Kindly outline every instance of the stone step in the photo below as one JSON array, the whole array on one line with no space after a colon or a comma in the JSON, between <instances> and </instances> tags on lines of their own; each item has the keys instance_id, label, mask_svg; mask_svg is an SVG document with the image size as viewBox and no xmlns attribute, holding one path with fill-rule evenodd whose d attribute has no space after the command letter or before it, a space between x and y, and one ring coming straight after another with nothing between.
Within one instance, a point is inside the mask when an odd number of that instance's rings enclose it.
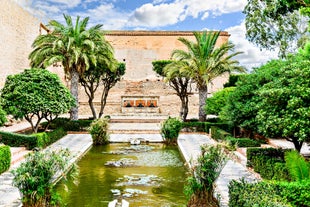
<instances>
[{"instance_id":1,"label":"stone step","mask_svg":"<svg viewBox=\"0 0 310 207\"><path fill-rule=\"evenodd\" d=\"M12 147L11 150L11 168L13 168L18 164L26 158L24 157L32 151L27 150L25 147L24 147Z\"/></svg>"},{"instance_id":2,"label":"stone step","mask_svg":"<svg viewBox=\"0 0 310 207\"><path fill-rule=\"evenodd\" d=\"M112 134L157 134L161 132L158 130L126 130L120 129L122 130L109 130L109 133Z\"/></svg>"}]
</instances>

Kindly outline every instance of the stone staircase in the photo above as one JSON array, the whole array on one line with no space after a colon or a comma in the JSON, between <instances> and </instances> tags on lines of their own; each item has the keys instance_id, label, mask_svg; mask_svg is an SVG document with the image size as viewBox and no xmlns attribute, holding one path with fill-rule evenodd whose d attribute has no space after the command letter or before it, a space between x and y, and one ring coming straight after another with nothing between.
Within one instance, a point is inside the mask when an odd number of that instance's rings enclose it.
<instances>
[{"instance_id":1,"label":"stone staircase","mask_svg":"<svg viewBox=\"0 0 310 207\"><path fill-rule=\"evenodd\" d=\"M31 151L28 150L24 147L12 147L10 148L11 152L11 168L13 168L17 166L20 162L24 160L26 155L30 153Z\"/></svg>"}]
</instances>

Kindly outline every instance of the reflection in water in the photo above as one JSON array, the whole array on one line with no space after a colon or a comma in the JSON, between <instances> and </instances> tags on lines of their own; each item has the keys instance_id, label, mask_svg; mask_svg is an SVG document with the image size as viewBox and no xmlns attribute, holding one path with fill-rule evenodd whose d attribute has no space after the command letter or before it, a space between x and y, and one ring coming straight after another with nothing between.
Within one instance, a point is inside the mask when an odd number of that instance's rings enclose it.
<instances>
[{"instance_id":1,"label":"reflection in water","mask_svg":"<svg viewBox=\"0 0 310 207\"><path fill-rule=\"evenodd\" d=\"M72 180L62 181L57 184L57 190L61 195L67 206L81 207L92 206L90 207L108 206L109 202L120 196L124 197L130 204L130 207L177 207L186 206L186 199L183 193L183 189L186 171L179 153L176 147L166 147L162 144L137 145L133 146L126 144L111 144L106 146L95 146L79 161L80 173L78 177L78 185L74 185ZM65 191L64 185L67 185L69 190Z\"/></svg>"}]
</instances>

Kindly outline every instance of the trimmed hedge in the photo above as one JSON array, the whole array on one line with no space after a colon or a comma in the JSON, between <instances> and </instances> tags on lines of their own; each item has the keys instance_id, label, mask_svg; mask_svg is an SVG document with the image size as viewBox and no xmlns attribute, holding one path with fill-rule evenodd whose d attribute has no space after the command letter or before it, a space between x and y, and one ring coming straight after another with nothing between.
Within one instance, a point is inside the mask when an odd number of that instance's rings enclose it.
<instances>
[{"instance_id":1,"label":"trimmed hedge","mask_svg":"<svg viewBox=\"0 0 310 207\"><path fill-rule=\"evenodd\" d=\"M37 137L34 135L29 135L19 134L15 133L7 132L0 131L0 141L5 144L11 147L17 147L24 146L28 149L32 149L36 147L37 147Z\"/></svg>"},{"instance_id":2,"label":"trimmed hedge","mask_svg":"<svg viewBox=\"0 0 310 207\"><path fill-rule=\"evenodd\" d=\"M4 172L9 169L11 161L11 156L10 147L6 145L1 145L0 143L0 174Z\"/></svg>"},{"instance_id":3,"label":"trimmed hedge","mask_svg":"<svg viewBox=\"0 0 310 207\"><path fill-rule=\"evenodd\" d=\"M88 126L89 127L93 120L71 120L68 118L55 118L50 124L49 129L55 129L62 128L66 131L87 131ZM45 122L40 125L44 126L48 123L46 122Z\"/></svg>"},{"instance_id":4,"label":"trimmed hedge","mask_svg":"<svg viewBox=\"0 0 310 207\"><path fill-rule=\"evenodd\" d=\"M291 207L291 205L284 199L279 194L275 186L270 183L263 182L255 183L248 183L243 180L239 181L233 180L229 183L228 189L229 187L229 207L254 207L252 206L259 207Z\"/></svg>"},{"instance_id":5,"label":"trimmed hedge","mask_svg":"<svg viewBox=\"0 0 310 207\"><path fill-rule=\"evenodd\" d=\"M253 167L254 171L260 174L262 178L270 180L286 180L290 182L291 178L286 167L284 157L285 151L288 151L289 149L284 150L286 149L264 148L248 148L247 151L247 166L249 167Z\"/></svg>"},{"instance_id":6,"label":"trimmed hedge","mask_svg":"<svg viewBox=\"0 0 310 207\"><path fill-rule=\"evenodd\" d=\"M260 145L261 145L259 141L248 138L238 138L230 137L226 137L226 141L229 145L233 146L242 147L260 147Z\"/></svg>"},{"instance_id":7,"label":"trimmed hedge","mask_svg":"<svg viewBox=\"0 0 310 207\"><path fill-rule=\"evenodd\" d=\"M218 141L219 140L226 140L226 137L231 136L231 134L215 126L211 126L211 138L212 138Z\"/></svg>"},{"instance_id":8,"label":"trimmed hedge","mask_svg":"<svg viewBox=\"0 0 310 207\"><path fill-rule=\"evenodd\" d=\"M32 149L36 147L43 148L58 140L64 136L68 134L67 133L63 128L59 128L49 132L45 132L29 135L7 132L0 131L0 141L5 144L12 147L17 147L24 146L28 149Z\"/></svg>"},{"instance_id":9,"label":"trimmed hedge","mask_svg":"<svg viewBox=\"0 0 310 207\"><path fill-rule=\"evenodd\" d=\"M310 193L309 195L310 187L310 181L306 180L299 182L266 182L252 183L248 183L243 180L240 181L232 180L229 185L229 206L232 207L238 206L239 207L253 207L251 206L260 207L268 207L266 206L275 207L286 207L290 206L297 207L310 207Z\"/></svg>"},{"instance_id":10,"label":"trimmed hedge","mask_svg":"<svg viewBox=\"0 0 310 207\"><path fill-rule=\"evenodd\" d=\"M230 124L224 123L207 122L191 121L189 122L182 122L182 128L188 128L192 131L199 132L204 132L209 133L210 128L213 126L215 126L223 130L230 132L232 132L232 126Z\"/></svg>"}]
</instances>

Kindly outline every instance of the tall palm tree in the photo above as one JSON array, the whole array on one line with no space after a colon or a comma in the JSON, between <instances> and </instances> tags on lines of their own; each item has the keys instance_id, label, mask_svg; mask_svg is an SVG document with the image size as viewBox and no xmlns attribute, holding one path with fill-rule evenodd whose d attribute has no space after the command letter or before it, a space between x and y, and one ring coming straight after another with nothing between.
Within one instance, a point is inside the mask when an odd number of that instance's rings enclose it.
<instances>
[{"instance_id":1,"label":"tall palm tree","mask_svg":"<svg viewBox=\"0 0 310 207\"><path fill-rule=\"evenodd\" d=\"M51 20L47 26L51 28L51 33L40 35L34 40L32 47L35 49L30 53L29 57L32 67L40 67L44 68L58 62L62 63L66 75L71 81L71 87L70 89L72 94L76 100L76 107L71 109L71 119L76 120L78 119L78 99L79 77L83 76L83 74L89 67L91 63L95 65L99 59L107 62L114 61L113 54L113 48L105 39L101 30L102 25L96 25L88 29L87 28L89 18L87 17L81 20L79 16L76 19L75 25L72 21L71 16L64 14L65 24L62 24L55 20Z\"/></svg>"},{"instance_id":2,"label":"tall palm tree","mask_svg":"<svg viewBox=\"0 0 310 207\"><path fill-rule=\"evenodd\" d=\"M206 114L204 109L208 92L208 84L217 77L227 72L237 71L241 72L245 71L243 67L238 66L238 61L231 59L237 55L241 52L229 53L228 52L235 48L232 43L227 42L216 48L216 43L219 36L221 32L194 32L194 36L196 41L191 41L182 37L178 39L181 42L186 46L187 50L182 50L178 49L173 51L171 56L174 60L187 62L189 64L184 64L184 67L180 68L180 71L185 72L189 75L196 84L199 92L199 121L206 121Z\"/></svg>"}]
</instances>

